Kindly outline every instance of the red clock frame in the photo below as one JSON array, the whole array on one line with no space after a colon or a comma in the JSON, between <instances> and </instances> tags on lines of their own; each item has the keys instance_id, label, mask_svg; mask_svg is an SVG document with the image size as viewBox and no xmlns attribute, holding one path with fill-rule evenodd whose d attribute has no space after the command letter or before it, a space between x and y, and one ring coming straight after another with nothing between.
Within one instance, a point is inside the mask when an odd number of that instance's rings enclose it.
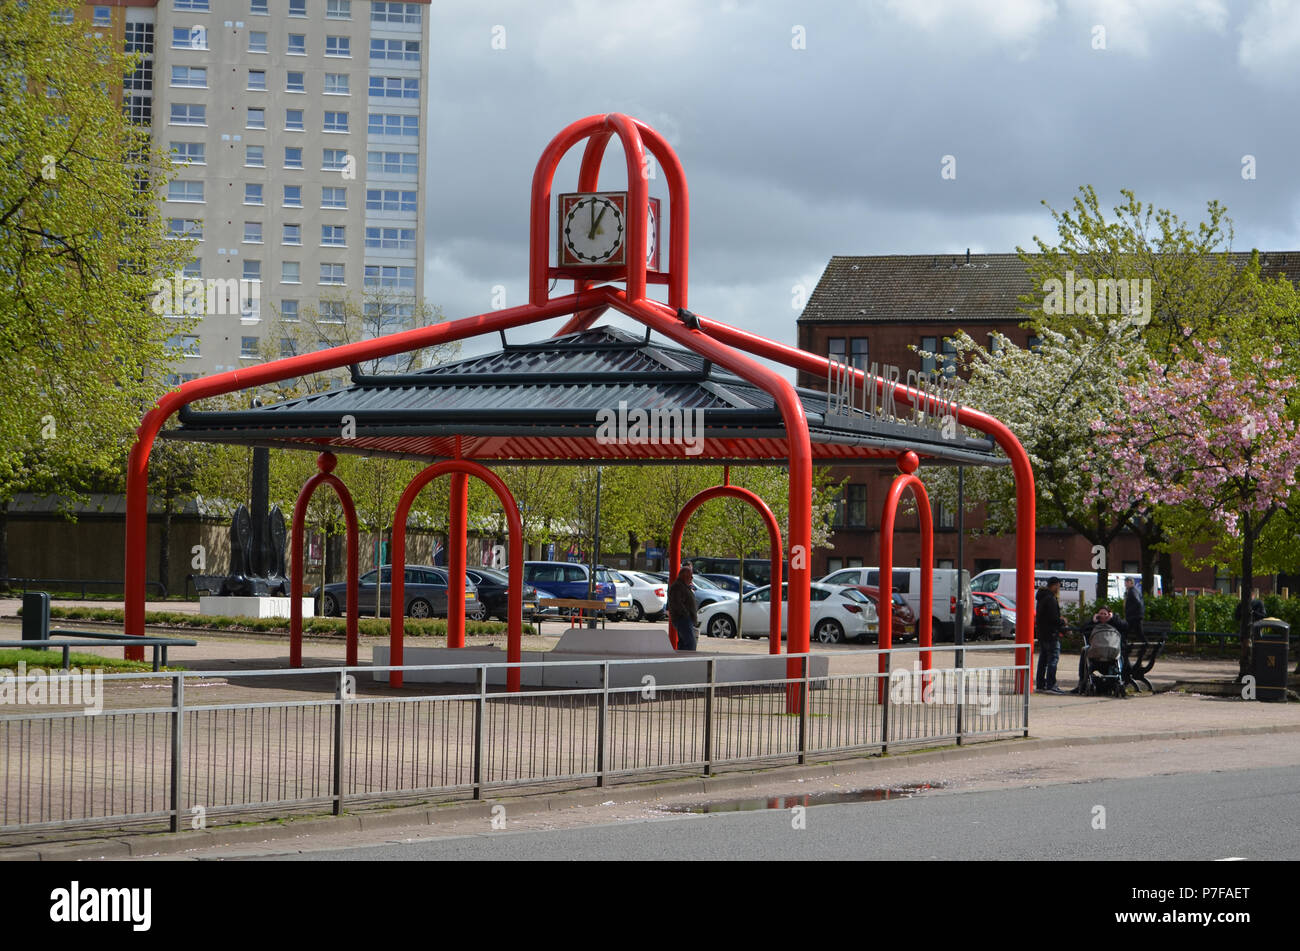
<instances>
[{"instance_id":1,"label":"red clock frame","mask_svg":"<svg viewBox=\"0 0 1300 951\"><path fill-rule=\"evenodd\" d=\"M563 239L565 221L572 207L586 198L597 197L608 199L616 206L626 221L628 217L627 211L628 195L626 191L588 192L565 193L558 196L557 211L558 266L565 268L605 268L626 266L626 232L614 256L607 261L596 264L580 259L573 255ZM648 270L658 272L660 265L660 253L663 235L663 223L660 199L651 197L648 202L656 223L654 246L647 262Z\"/></svg>"}]
</instances>

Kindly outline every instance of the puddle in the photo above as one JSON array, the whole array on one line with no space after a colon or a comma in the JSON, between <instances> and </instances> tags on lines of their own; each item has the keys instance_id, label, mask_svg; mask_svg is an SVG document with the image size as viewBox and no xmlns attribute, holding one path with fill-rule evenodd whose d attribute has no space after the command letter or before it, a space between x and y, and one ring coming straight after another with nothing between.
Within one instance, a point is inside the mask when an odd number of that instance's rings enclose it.
<instances>
[{"instance_id":1,"label":"puddle","mask_svg":"<svg viewBox=\"0 0 1300 951\"><path fill-rule=\"evenodd\" d=\"M796 806L810 806L841 803L873 802L894 799L912 798L927 790L944 788L945 783L923 783L854 790L783 796L741 799L662 806L661 810L666 812L699 814L729 812L787 809Z\"/></svg>"}]
</instances>

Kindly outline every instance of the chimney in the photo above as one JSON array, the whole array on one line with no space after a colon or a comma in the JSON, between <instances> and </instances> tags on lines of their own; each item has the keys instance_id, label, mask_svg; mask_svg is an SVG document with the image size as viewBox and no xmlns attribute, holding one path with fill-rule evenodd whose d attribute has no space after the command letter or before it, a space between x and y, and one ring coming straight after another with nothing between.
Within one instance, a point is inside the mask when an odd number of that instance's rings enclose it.
<instances>
[{"instance_id":1,"label":"chimney","mask_svg":"<svg viewBox=\"0 0 1300 951\"><path fill-rule=\"evenodd\" d=\"M970 250L968 247L966 250L966 264L969 265L970 263Z\"/></svg>"}]
</instances>

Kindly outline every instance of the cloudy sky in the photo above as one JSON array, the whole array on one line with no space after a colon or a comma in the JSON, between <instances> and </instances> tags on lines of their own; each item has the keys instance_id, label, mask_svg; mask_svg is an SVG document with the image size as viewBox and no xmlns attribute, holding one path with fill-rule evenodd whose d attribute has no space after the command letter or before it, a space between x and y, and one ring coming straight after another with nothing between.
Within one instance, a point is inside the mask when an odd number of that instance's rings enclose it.
<instances>
[{"instance_id":1,"label":"cloudy sky","mask_svg":"<svg viewBox=\"0 0 1300 951\"><path fill-rule=\"evenodd\" d=\"M1094 184L1107 207L1118 202L1121 188L1197 222L1210 198L1224 202L1235 224L1235 249L1300 250L1300 0L862 0L840 3L656 0L557 0L498 3L436 1L432 7L426 296L452 318L490 310L494 286L504 286L508 306L526 301L528 196L533 167L545 144L570 121L596 113L625 112L660 130L682 159L691 192L691 309L794 344L799 287L811 291L830 256L842 254L1009 252L1055 233L1043 201L1064 209L1080 184ZM623 156L613 145L600 187L624 188ZM579 146L559 168L554 193L575 189ZM941 177L944 156L955 157L956 179ZM1255 179L1243 179L1243 156L1254 156ZM491 348L492 340L466 346L467 354ZM668 197L661 175L651 194Z\"/></svg>"}]
</instances>

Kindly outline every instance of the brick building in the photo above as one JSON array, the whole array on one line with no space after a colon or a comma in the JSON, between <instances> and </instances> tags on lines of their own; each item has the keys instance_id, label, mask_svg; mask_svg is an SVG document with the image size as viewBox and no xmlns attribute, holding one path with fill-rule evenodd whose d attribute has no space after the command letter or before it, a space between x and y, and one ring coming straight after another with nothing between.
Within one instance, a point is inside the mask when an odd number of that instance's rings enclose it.
<instances>
[{"instance_id":1,"label":"brick building","mask_svg":"<svg viewBox=\"0 0 1300 951\"><path fill-rule=\"evenodd\" d=\"M835 256L830 260L798 321L798 346L807 351L834 355L865 370L873 363L898 366L904 377L909 369L934 370L933 358L923 358L915 351L948 352L944 338L961 330L983 343L996 331L1022 348L1033 344L1030 332L1021 327L1020 297L1032 288L1018 254L966 254L954 255ZM830 546L816 551L813 568L816 576L844 567L878 563L880 508L896 471L891 468L840 465L832 470L836 481L847 479ZM1091 544L1066 528L1038 527L1036 562L1043 569L1091 570ZM973 575L990 568L1014 567L1014 536L971 536L984 522L981 508L967 512L963 564ZM957 540L955 513L934 506L936 567L955 567ZM899 516L894 563L919 566L920 536L915 516ZM1175 556L1172 583L1179 587L1227 588L1232 580L1209 569L1191 571ZM1112 570L1140 571L1138 539L1125 531L1112 545L1109 554ZM1264 272L1300 280L1300 252L1263 255ZM800 372L798 385L825 389L825 381Z\"/></svg>"}]
</instances>

